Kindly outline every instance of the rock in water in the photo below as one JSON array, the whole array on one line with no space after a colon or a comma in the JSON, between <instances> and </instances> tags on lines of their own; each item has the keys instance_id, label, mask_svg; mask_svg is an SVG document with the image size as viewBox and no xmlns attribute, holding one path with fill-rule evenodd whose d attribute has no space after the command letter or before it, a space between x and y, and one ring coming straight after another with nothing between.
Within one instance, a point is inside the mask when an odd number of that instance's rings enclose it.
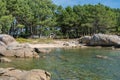
<instances>
[{"instance_id":1,"label":"rock in water","mask_svg":"<svg viewBox=\"0 0 120 80\"><path fill-rule=\"evenodd\" d=\"M21 80L50 80L50 75L51 77L50 73L46 72L47 71L34 69L26 73L25 74L22 78Z\"/></svg>"},{"instance_id":2,"label":"rock in water","mask_svg":"<svg viewBox=\"0 0 120 80\"><path fill-rule=\"evenodd\" d=\"M34 69L29 71L21 70L10 68L0 68L0 80L50 80L51 74L50 73L43 70L38 69Z\"/></svg>"},{"instance_id":3,"label":"rock in water","mask_svg":"<svg viewBox=\"0 0 120 80\"><path fill-rule=\"evenodd\" d=\"M15 44L13 45L9 45L5 48L6 47L0 46L0 47L4 49L0 50L0 55L9 57L13 57L24 58L34 58L32 57L37 58L39 57L38 53L36 53L34 49L29 47L24 47L24 45L19 44Z\"/></svg>"},{"instance_id":4,"label":"rock in water","mask_svg":"<svg viewBox=\"0 0 120 80\"><path fill-rule=\"evenodd\" d=\"M39 57L38 53L35 52L34 49L30 48L17 48L15 49L8 49L2 52L1 55L9 57L24 58L38 58Z\"/></svg>"},{"instance_id":5,"label":"rock in water","mask_svg":"<svg viewBox=\"0 0 120 80\"><path fill-rule=\"evenodd\" d=\"M96 55L95 57L97 58L104 59L109 59L108 56Z\"/></svg>"},{"instance_id":6,"label":"rock in water","mask_svg":"<svg viewBox=\"0 0 120 80\"><path fill-rule=\"evenodd\" d=\"M38 48L34 48L34 51L38 53L49 53L53 50L51 49Z\"/></svg>"}]
</instances>

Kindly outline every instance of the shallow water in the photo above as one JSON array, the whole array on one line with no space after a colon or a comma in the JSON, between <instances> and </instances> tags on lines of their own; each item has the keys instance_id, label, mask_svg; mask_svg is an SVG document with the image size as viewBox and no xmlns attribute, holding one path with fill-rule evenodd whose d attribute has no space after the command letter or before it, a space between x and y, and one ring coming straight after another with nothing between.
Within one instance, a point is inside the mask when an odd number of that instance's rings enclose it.
<instances>
[{"instance_id":1,"label":"shallow water","mask_svg":"<svg viewBox=\"0 0 120 80\"><path fill-rule=\"evenodd\" d=\"M120 51L118 50L112 50L108 48L96 49L98 48L91 48L87 49L56 49L46 56L42 55L43 57L44 58L36 59L23 59L17 58L19 59L11 58L14 61L11 63L0 63L0 67L14 67L20 69L30 70L31 69L43 69L50 72L52 75L52 80L120 80ZM95 54L96 55L108 56L110 58L108 59L103 59L95 58Z\"/></svg>"}]
</instances>

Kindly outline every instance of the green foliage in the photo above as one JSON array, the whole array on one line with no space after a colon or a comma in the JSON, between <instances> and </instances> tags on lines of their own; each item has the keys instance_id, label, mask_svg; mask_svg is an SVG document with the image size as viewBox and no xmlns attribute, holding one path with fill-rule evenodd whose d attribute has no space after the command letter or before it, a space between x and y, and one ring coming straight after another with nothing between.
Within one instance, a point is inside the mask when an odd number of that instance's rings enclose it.
<instances>
[{"instance_id":1,"label":"green foliage","mask_svg":"<svg viewBox=\"0 0 120 80\"><path fill-rule=\"evenodd\" d=\"M6 12L7 14L6 4L7 3L3 0L0 0L0 17L4 15L5 15Z\"/></svg>"},{"instance_id":2,"label":"green foliage","mask_svg":"<svg viewBox=\"0 0 120 80\"><path fill-rule=\"evenodd\" d=\"M76 5L72 7L68 6L69 7L64 8L61 6L57 6L54 4L53 4L51 0L7 0L9 1L4 0L0 0L1 5L0 6L0 33L6 33L19 37L19 35L26 36L38 35L41 36L48 36L52 33L54 33L58 35L56 36L61 36L65 38L77 38L84 35L90 35L96 33L110 33L119 34L120 30L120 9L114 9L101 4L100 3L95 5L88 4L86 5Z\"/></svg>"},{"instance_id":3,"label":"green foliage","mask_svg":"<svg viewBox=\"0 0 120 80\"><path fill-rule=\"evenodd\" d=\"M74 8L68 6L64 9L63 10L60 6L58 9L58 14L57 12L58 18L58 22L63 34L69 37L78 37L84 35L90 35L96 33L111 33L111 30L115 29L114 30L114 31L118 30L119 32L119 22L120 16L117 14L120 14L120 12L118 13L119 10L113 11L115 10L111 8L103 5L99 3L100 4L92 5L91 4L80 6L82 5L77 5L72 7Z\"/></svg>"},{"instance_id":4,"label":"green foliage","mask_svg":"<svg viewBox=\"0 0 120 80\"><path fill-rule=\"evenodd\" d=\"M12 15L7 15L9 16L2 16L0 19L0 24L2 33L6 33L6 35L9 31L11 24L13 20L13 19Z\"/></svg>"},{"instance_id":5,"label":"green foliage","mask_svg":"<svg viewBox=\"0 0 120 80\"><path fill-rule=\"evenodd\" d=\"M24 28L24 25L20 24L18 24L17 27L20 28Z\"/></svg>"},{"instance_id":6,"label":"green foliage","mask_svg":"<svg viewBox=\"0 0 120 80\"><path fill-rule=\"evenodd\" d=\"M25 42L34 44L38 43L36 44L41 43L48 43L46 44L50 43L54 43L54 40L49 38L45 39L30 39L20 38L16 38L17 41L21 43L27 43Z\"/></svg>"}]
</instances>

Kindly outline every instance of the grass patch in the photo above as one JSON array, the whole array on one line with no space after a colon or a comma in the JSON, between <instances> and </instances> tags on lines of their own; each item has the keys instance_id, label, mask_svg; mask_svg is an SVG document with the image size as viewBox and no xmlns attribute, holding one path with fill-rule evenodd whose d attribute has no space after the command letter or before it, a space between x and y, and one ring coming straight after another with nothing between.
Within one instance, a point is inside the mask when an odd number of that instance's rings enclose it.
<instances>
[{"instance_id":1,"label":"grass patch","mask_svg":"<svg viewBox=\"0 0 120 80\"><path fill-rule=\"evenodd\" d=\"M34 41L31 39L20 38L16 38L16 42L17 41L21 43L27 43L25 42L31 43Z\"/></svg>"},{"instance_id":2,"label":"grass patch","mask_svg":"<svg viewBox=\"0 0 120 80\"><path fill-rule=\"evenodd\" d=\"M29 43L36 44L41 43L45 43L49 44L50 43L54 43L54 40L49 38L45 39L30 39L20 38L16 38L16 40L20 43Z\"/></svg>"}]
</instances>

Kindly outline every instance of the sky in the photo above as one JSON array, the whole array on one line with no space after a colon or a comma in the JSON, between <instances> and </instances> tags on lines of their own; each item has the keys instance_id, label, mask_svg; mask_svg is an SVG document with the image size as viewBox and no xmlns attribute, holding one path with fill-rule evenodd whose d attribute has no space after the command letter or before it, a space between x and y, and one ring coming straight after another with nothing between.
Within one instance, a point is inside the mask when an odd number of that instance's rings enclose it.
<instances>
[{"instance_id":1,"label":"sky","mask_svg":"<svg viewBox=\"0 0 120 80\"><path fill-rule=\"evenodd\" d=\"M57 5L62 5L63 7L76 5L81 4L79 5L90 4L94 4L101 3L112 8L120 8L120 0L52 0L54 4L55 3Z\"/></svg>"}]
</instances>

